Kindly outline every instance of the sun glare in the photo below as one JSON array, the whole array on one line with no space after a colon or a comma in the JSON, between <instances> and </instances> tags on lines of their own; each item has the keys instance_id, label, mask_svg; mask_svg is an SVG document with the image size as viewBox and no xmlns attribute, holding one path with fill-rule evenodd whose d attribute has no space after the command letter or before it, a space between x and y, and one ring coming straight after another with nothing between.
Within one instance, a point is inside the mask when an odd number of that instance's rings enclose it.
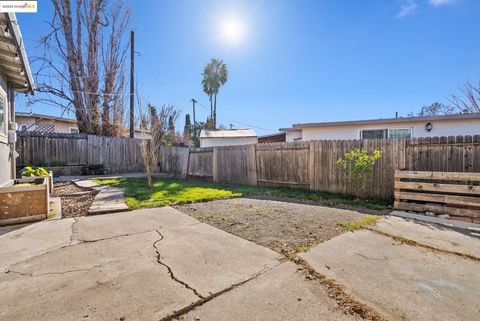
<instances>
[{"instance_id":1,"label":"sun glare","mask_svg":"<svg viewBox=\"0 0 480 321\"><path fill-rule=\"evenodd\" d=\"M228 43L232 44L236 44L240 43L244 39L245 33L245 25L239 20L235 18L231 17L223 20L220 27L220 33L223 40Z\"/></svg>"}]
</instances>

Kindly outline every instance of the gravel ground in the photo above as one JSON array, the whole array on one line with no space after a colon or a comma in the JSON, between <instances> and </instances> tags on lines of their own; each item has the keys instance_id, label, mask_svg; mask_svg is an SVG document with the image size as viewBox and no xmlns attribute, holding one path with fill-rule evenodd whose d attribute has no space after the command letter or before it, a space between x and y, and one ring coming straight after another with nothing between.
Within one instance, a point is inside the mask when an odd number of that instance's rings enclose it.
<instances>
[{"instance_id":1,"label":"gravel ground","mask_svg":"<svg viewBox=\"0 0 480 321\"><path fill-rule=\"evenodd\" d=\"M214 201L203 203L197 203L178 206L175 207L181 211L201 221L212 225L233 234L267 247L288 256L300 252L306 251L312 246L330 239L344 232L343 228L337 225L337 221L352 222L362 218L363 214L353 211L312 205L266 200L239 198L234 199Z\"/></svg>"},{"instance_id":2,"label":"gravel ground","mask_svg":"<svg viewBox=\"0 0 480 321\"><path fill-rule=\"evenodd\" d=\"M62 218L84 216L88 214L88 210L93 202L95 196L97 192L86 188L82 188L71 182L60 182L54 184L52 196L61 198L62 214Z\"/></svg>"}]
</instances>

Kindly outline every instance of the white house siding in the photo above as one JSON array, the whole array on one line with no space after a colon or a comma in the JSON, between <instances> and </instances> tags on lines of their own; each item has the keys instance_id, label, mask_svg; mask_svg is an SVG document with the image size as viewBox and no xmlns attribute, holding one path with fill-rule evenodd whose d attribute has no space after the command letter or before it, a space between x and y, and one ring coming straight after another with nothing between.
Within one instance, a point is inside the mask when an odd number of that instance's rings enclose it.
<instances>
[{"instance_id":1,"label":"white house siding","mask_svg":"<svg viewBox=\"0 0 480 321\"><path fill-rule=\"evenodd\" d=\"M4 115L5 120L4 124L5 128L5 132L0 133L0 187L10 182L12 178L11 175L11 169L12 163L10 157L10 147L8 144L8 123L11 118L10 113L9 98L7 94L7 87L4 75L0 74L0 89L3 93L6 99Z\"/></svg>"},{"instance_id":2,"label":"white house siding","mask_svg":"<svg viewBox=\"0 0 480 321\"><path fill-rule=\"evenodd\" d=\"M201 138L200 141L200 147L209 147L230 146L240 145L257 144L258 142L258 138L256 137L239 137L237 138Z\"/></svg>"},{"instance_id":3,"label":"white house siding","mask_svg":"<svg viewBox=\"0 0 480 321\"><path fill-rule=\"evenodd\" d=\"M412 128L412 137L419 137L451 136L464 135L480 135L480 119L453 119L449 120L418 121L414 122L408 121L398 123L382 124L378 123L370 125L352 125L332 126L318 127L302 128L301 136L303 141L316 140L335 140L356 139L360 139L360 130L365 129L383 129L406 128ZM430 132L425 129L425 125L429 122L432 122L433 128ZM294 141L294 135L290 135L287 131L287 142ZM293 133L297 133L295 130Z\"/></svg>"},{"instance_id":4,"label":"white house siding","mask_svg":"<svg viewBox=\"0 0 480 321\"><path fill-rule=\"evenodd\" d=\"M287 131L286 134L286 142L294 142L292 141L302 140L302 131L300 130L298 131Z\"/></svg>"}]
</instances>

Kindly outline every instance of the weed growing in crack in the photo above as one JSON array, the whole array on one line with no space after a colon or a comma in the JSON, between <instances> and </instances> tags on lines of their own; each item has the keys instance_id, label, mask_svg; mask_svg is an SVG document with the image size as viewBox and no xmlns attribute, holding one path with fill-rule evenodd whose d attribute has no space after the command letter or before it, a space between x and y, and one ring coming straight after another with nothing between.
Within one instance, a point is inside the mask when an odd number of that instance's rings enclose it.
<instances>
[{"instance_id":1,"label":"weed growing in crack","mask_svg":"<svg viewBox=\"0 0 480 321\"><path fill-rule=\"evenodd\" d=\"M366 215L360 219L356 221L352 222L337 221L335 225L340 226L344 228L348 231L353 232L353 231L361 229L369 225L374 223L382 217L380 216Z\"/></svg>"}]
</instances>

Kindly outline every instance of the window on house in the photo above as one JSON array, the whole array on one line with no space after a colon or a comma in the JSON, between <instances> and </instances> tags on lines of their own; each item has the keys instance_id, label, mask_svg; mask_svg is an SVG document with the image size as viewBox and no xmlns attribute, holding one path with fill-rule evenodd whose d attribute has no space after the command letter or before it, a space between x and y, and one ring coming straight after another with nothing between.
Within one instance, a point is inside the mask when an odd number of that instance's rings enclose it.
<instances>
[{"instance_id":1,"label":"window on house","mask_svg":"<svg viewBox=\"0 0 480 321\"><path fill-rule=\"evenodd\" d=\"M0 95L0 133L4 135L6 135L6 121L7 123L6 114L6 102L5 97L4 97Z\"/></svg>"},{"instance_id":2,"label":"window on house","mask_svg":"<svg viewBox=\"0 0 480 321\"><path fill-rule=\"evenodd\" d=\"M360 135L361 139L383 139L388 137L388 129L374 129L370 130L362 130L360 131Z\"/></svg>"},{"instance_id":3,"label":"window on house","mask_svg":"<svg viewBox=\"0 0 480 321\"><path fill-rule=\"evenodd\" d=\"M75 133L79 133L79 130L76 128L70 128L70 133L74 134Z\"/></svg>"},{"instance_id":4,"label":"window on house","mask_svg":"<svg viewBox=\"0 0 480 321\"><path fill-rule=\"evenodd\" d=\"M392 139L407 138L411 138L412 136L412 129L410 128L395 128L393 129L389 129L389 138Z\"/></svg>"}]
</instances>

